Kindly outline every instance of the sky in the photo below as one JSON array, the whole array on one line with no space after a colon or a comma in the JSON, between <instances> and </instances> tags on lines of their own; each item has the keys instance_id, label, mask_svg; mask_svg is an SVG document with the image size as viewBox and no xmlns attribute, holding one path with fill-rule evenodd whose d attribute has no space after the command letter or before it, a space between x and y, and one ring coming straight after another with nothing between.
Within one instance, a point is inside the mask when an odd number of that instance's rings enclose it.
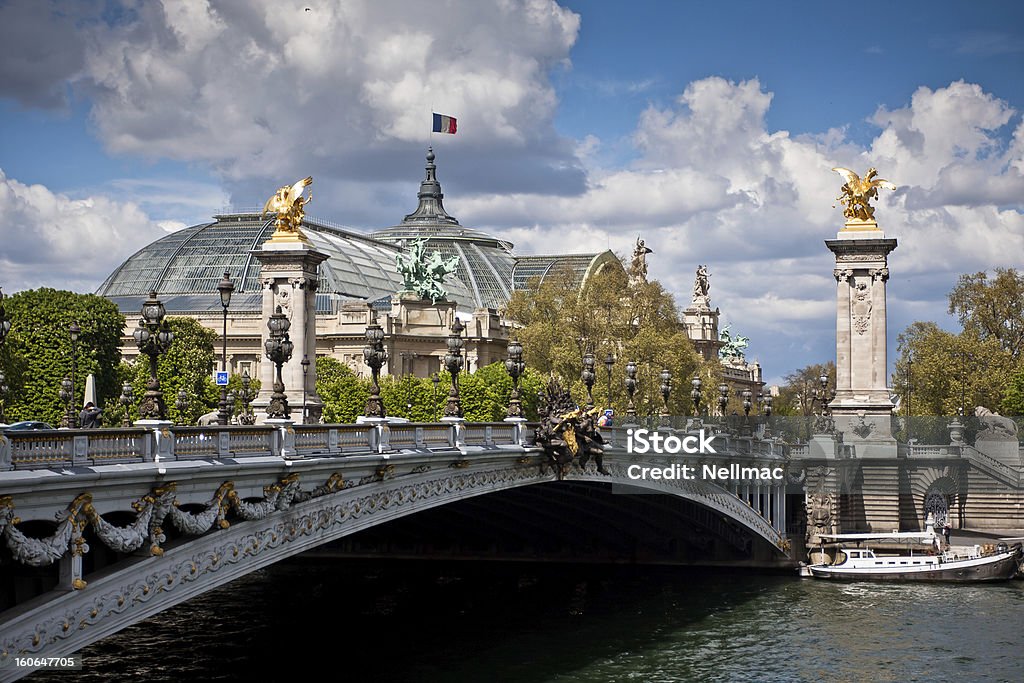
<instances>
[{"instance_id":1,"label":"sky","mask_svg":"<svg viewBox=\"0 0 1024 683\"><path fill-rule=\"evenodd\" d=\"M876 169L899 188L881 195L875 217L899 246L891 256L888 298L891 367L898 333L916 319L956 329L944 298L961 274L1024 264L1024 3L915 1L871 5L851 14L848 3L549 0L444 0L428 3L388 0L252 0L245 2L198 0L0 0L0 285L6 293L43 286L93 292L119 263L154 239L228 209L260 207L277 187L309 174L315 178L308 214L365 231L393 225L414 208L427 145L434 145L447 210L464 224L513 241L519 254L614 251L627 258L638 235L652 248L649 272L675 294L679 307L689 304L697 264L709 266L712 302L732 330L751 337L747 358L759 360L770 383L807 364L835 359L833 255L823 245L843 224L841 208L833 208L842 180L830 168ZM458 117L457 135L430 135L432 111Z\"/></svg>"}]
</instances>

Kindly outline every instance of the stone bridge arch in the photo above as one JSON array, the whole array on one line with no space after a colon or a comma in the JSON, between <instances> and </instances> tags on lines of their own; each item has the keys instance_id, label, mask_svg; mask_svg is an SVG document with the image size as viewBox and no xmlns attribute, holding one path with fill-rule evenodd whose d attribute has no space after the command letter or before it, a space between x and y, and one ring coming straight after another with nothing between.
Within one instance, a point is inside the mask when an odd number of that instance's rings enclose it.
<instances>
[{"instance_id":1,"label":"stone bridge arch","mask_svg":"<svg viewBox=\"0 0 1024 683\"><path fill-rule=\"evenodd\" d=\"M205 493L211 498L203 510L187 516L179 510L173 513L202 533L150 552L154 539L153 524L136 524L142 553L128 556L105 570L89 576L76 589L52 591L0 614L0 660L20 653L50 656L70 654L127 626L265 566L364 529L448 503L555 480L550 472L541 472L534 457L507 458L470 464L463 458L443 468L418 465L397 476L395 464L379 466L372 474L345 484L336 472L310 489L302 489L303 476L313 485L327 470L269 480L263 499L245 498L224 484ZM769 521L756 512L749 503L715 484L701 481L634 481L627 476L628 458L611 456L605 463L612 476L573 469L566 480L624 485L686 499L729 521L783 554L784 540ZM72 552L85 524L103 524L91 519L80 495L57 524L57 536L70 525L67 541ZM11 546L10 533L16 531L13 500L7 499L1 524ZM174 496L164 488L162 499L157 492L149 494L149 508L141 504L140 518ZM29 671L0 666L0 679L10 680ZM241 520L228 521L229 509ZM130 534L121 527L121 541ZM156 547L162 529L156 527ZM208 527L199 529L198 518ZM105 529L108 536L119 530Z\"/></svg>"}]
</instances>

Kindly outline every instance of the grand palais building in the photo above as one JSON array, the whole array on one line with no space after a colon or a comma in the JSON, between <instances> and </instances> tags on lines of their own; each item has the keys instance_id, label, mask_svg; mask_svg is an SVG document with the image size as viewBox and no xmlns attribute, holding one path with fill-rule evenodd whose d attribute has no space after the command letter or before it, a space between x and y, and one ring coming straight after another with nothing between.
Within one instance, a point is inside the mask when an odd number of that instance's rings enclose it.
<instances>
[{"instance_id":1,"label":"grand palais building","mask_svg":"<svg viewBox=\"0 0 1024 683\"><path fill-rule=\"evenodd\" d=\"M319 287L316 292L316 354L337 358L359 374L369 374L363 362L364 332L372 317L383 326L390 360L382 372L426 376L441 369L449 329L457 314L466 326L464 351L469 372L505 357L510 327L499 313L515 289L525 288L530 278L568 267L580 287L603 267L624 268L614 253L516 256L511 243L465 226L445 211L432 150L427 152L426 176L420 185L417 208L399 223L368 234L308 217L301 226L311 245L329 257L319 266ZM127 318L129 336L142 303L150 291L156 291L169 314L192 317L220 335L224 320L217 286L226 271L236 285L228 313L227 343L229 371L259 376L263 327L260 263L254 254L274 231L274 217L251 212L216 215L212 222L191 226L161 238L132 255L109 276L96 293L113 301ZM404 285L395 260L409 240L426 237L426 252L439 251L443 257L459 256L455 277L447 277L448 303L410 302L396 296ZM138 353L133 342L122 346L127 359Z\"/></svg>"}]
</instances>

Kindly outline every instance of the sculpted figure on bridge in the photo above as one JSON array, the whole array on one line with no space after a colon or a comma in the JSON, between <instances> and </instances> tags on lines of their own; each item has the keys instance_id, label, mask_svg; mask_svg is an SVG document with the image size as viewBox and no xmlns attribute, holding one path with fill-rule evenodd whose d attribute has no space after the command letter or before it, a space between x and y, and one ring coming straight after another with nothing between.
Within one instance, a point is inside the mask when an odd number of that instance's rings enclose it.
<instances>
[{"instance_id":1,"label":"sculpted figure on bridge","mask_svg":"<svg viewBox=\"0 0 1024 683\"><path fill-rule=\"evenodd\" d=\"M264 216L271 212L276 214L275 231L271 239L278 240L292 238L304 239L300 229L300 224L304 217L304 205L311 201L312 194L304 198L303 193L305 188L313 182L313 178L309 176L289 186L283 186L277 190L273 196L266 201L262 214Z\"/></svg>"},{"instance_id":2,"label":"sculpted figure on bridge","mask_svg":"<svg viewBox=\"0 0 1024 683\"><path fill-rule=\"evenodd\" d=\"M544 447L548 458L548 464L555 468L559 480L563 479L574 460L578 459L577 464L582 470L593 457L599 473L606 475L610 474L603 466L603 440L596 427L596 420L600 407L587 411L576 406L569 392L561 388L557 380L553 379L548 384L546 395L542 395L542 404L540 409L541 423L536 432L536 443Z\"/></svg>"},{"instance_id":3,"label":"sculpted figure on bridge","mask_svg":"<svg viewBox=\"0 0 1024 683\"><path fill-rule=\"evenodd\" d=\"M862 222L872 222L874 218L874 209L870 205L870 201L877 197L877 188L881 187L892 190L896 189L895 185L887 180L877 177L877 170L870 167L862 179L854 172L845 168L837 167L832 170L840 174L846 182L842 187L840 196L835 199L844 205L844 215L849 221Z\"/></svg>"}]
</instances>

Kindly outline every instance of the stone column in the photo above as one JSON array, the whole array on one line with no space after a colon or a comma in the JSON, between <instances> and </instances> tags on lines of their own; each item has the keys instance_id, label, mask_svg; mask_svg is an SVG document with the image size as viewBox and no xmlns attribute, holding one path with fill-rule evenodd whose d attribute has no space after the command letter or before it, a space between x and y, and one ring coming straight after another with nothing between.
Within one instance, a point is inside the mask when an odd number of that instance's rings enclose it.
<instances>
[{"instance_id":1,"label":"stone column","mask_svg":"<svg viewBox=\"0 0 1024 683\"><path fill-rule=\"evenodd\" d=\"M844 433L844 441L857 446L857 457L896 457L895 443L891 434L891 417L893 406L887 385L886 290L888 272L887 255L897 247L897 240L885 238L884 233L875 222L849 221L837 235L837 239L825 241L836 258L834 273L837 283L836 336L836 395L830 406L838 430Z\"/></svg>"},{"instance_id":2,"label":"stone column","mask_svg":"<svg viewBox=\"0 0 1024 683\"><path fill-rule=\"evenodd\" d=\"M270 336L266 322L279 305L291 324L288 333L294 347L293 356L281 369L293 421L301 422L304 380L306 403L311 422L318 422L322 411L322 404L316 392L316 292L318 288L317 268L328 257L304 240L278 241L271 239L254 253L261 263L260 277L263 289L259 379L261 383L259 394L252 404L254 408L265 410L270 401L273 385L274 366L263 354L263 345ZM310 361L308 373L304 376L301 363L305 355Z\"/></svg>"}]
</instances>

